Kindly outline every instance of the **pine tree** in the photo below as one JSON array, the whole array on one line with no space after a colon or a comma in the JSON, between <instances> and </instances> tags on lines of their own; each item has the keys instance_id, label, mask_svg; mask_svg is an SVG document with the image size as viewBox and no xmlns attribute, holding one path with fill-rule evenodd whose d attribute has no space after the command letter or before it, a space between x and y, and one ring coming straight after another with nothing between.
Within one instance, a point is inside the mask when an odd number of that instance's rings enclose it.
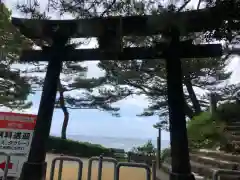
<instances>
[{"instance_id":1,"label":"pine tree","mask_svg":"<svg viewBox=\"0 0 240 180\"><path fill-rule=\"evenodd\" d=\"M71 62L63 62L62 72L59 81L58 92L58 96L57 96L55 108L60 108L64 114L64 118L61 133L61 137L66 140L66 132L69 119L69 109L73 110L82 109L97 109L102 111L106 111L110 113L115 116L119 116L118 112L119 108L110 106L112 103L116 102L116 95L112 95L112 97L104 95L103 91L106 91L105 85L106 79L104 76L95 78L90 78L86 77L87 67L82 66L81 63ZM47 68L45 67L48 65L42 63L37 65L33 66L25 71L26 74L32 74L31 81L32 86L34 91L39 91L43 85L44 78L35 74L41 73L45 73Z\"/></svg>"},{"instance_id":2,"label":"pine tree","mask_svg":"<svg viewBox=\"0 0 240 180\"><path fill-rule=\"evenodd\" d=\"M113 86L115 90L101 92L102 95L112 97L116 94L122 94L122 99L131 94L144 95L148 97L150 104L148 108L144 111L142 115L147 116L155 115L162 116L166 116L168 113L166 75L165 64L163 60L131 60L122 62L117 60L111 61L103 61L99 63L99 67L106 71L106 75L108 83ZM159 1L151 1L147 2L143 1L133 2L135 1L119 1L115 0L107 2L98 0L93 3L89 2L74 0L70 1L57 1L49 0L49 5L50 9L55 10L57 9L60 14L70 14L76 18L82 18L98 16L120 15L124 16L127 15L162 14L169 11L173 12L187 10L186 5L191 1L185 1L180 8L173 3L166 5ZM226 73L224 69L227 63L226 59L210 58L204 59L183 59L183 84L185 87L185 111L188 117L190 118L199 113L208 105L208 100L199 98L195 91L194 87L205 89L210 89L229 77L231 73ZM212 32L201 32L183 37L183 40L188 41L192 44L192 40L200 43L217 39L223 39L230 41L232 38L232 33L226 25ZM161 35L157 36L147 37L124 37L124 46L154 46L159 42L167 40ZM220 10L225 5L231 5L231 3L224 1L220 3L206 0L205 8L212 6L218 6ZM197 8L199 8L205 1L199 0ZM127 85L127 88L122 89Z\"/></svg>"},{"instance_id":3,"label":"pine tree","mask_svg":"<svg viewBox=\"0 0 240 180\"><path fill-rule=\"evenodd\" d=\"M64 114L64 118L62 127L61 136L64 139L66 139L66 132L69 119L69 109L96 109L109 112L115 116L119 116L118 112L119 108L110 106L112 103L116 102L116 95L107 96L102 92L106 92L106 88L103 86L107 83L106 80L107 80L105 76L94 78L88 78L85 76L87 72L87 67L82 67L81 63L69 61L63 62L63 66L60 80L59 81L58 91L59 95L56 101L56 108L61 108ZM44 12L39 11L40 5L37 1L33 1L32 4L19 4L18 7L19 10L24 13L30 15L31 18L38 19L50 19L50 17ZM44 73L46 70L46 64L40 63L32 63L33 67L25 71L26 74L33 73ZM39 90L39 89L43 84L43 78L36 76L31 78L32 82L31 84L35 86L35 90ZM85 43L84 41L73 42L69 39L68 43L75 47L77 47ZM103 93L98 93L98 91Z\"/></svg>"},{"instance_id":4,"label":"pine tree","mask_svg":"<svg viewBox=\"0 0 240 180\"><path fill-rule=\"evenodd\" d=\"M114 60L108 62L104 61L99 63L99 67L106 71L110 82L115 86L127 85L136 89L136 94L144 94L149 98L150 104L149 108L146 109L142 115L151 115L156 114L160 116L167 115L168 111L165 64L163 60L132 60L125 62ZM186 9L187 6L190 1L185 1L180 7L172 3L166 5L159 1L151 1L147 2L143 1L103 1L98 1L94 4L86 2L79 2L78 0L68 1L55 1L49 0L50 7L54 9L57 7L61 14L69 13L75 17L80 18L98 16L120 15L124 16L127 15L162 14L169 11L178 12ZM196 87L204 89L210 89L226 79L229 78L231 73L226 73L224 69L227 63L227 59L213 58L208 58L204 59L187 59L183 60L183 84L185 87L185 109L187 116L191 118L195 115L200 113L208 104L207 99L201 99L196 93L194 89ZM229 31L224 31L228 27L223 27L221 28L209 33L201 32L194 34L189 34L189 36L183 38L184 40L199 42L211 41L214 39L220 39L231 40ZM124 46L128 46L132 45L137 46L155 46L157 42L166 41L165 36L160 36L144 37L124 37ZM210 1L206 1L205 8L215 5L221 7L224 5L231 5L224 1L220 3ZM204 4L205 1L199 0L197 8ZM125 97L129 90L127 90L127 93L123 93Z\"/></svg>"},{"instance_id":5,"label":"pine tree","mask_svg":"<svg viewBox=\"0 0 240 180\"><path fill-rule=\"evenodd\" d=\"M31 92L31 87L29 83L27 78L21 75L21 72L17 69L13 67L14 63L19 62L19 57L21 49L24 48L31 47L31 42L19 33L16 28L12 25L10 20L11 12L6 8L4 4L0 4L1 11L0 12L0 71L0 107L6 107L12 109L23 109L31 107L32 103L26 100L28 96Z\"/></svg>"}]
</instances>

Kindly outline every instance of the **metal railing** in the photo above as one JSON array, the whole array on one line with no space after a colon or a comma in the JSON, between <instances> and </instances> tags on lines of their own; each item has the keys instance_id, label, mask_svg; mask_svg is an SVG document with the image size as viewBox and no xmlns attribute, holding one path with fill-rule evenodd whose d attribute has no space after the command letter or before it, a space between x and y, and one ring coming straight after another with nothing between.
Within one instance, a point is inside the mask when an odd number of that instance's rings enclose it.
<instances>
[{"instance_id":1,"label":"metal railing","mask_svg":"<svg viewBox=\"0 0 240 180\"><path fill-rule=\"evenodd\" d=\"M152 164L152 171L151 170L151 167L144 163L123 162L118 162L117 159L108 157L103 157L102 155L98 157L91 157L88 161L88 169L87 180L91 180L92 174L92 169L93 163L94 161L98 161L98 171L97 180L102 180L102 176L103 162L108 162L113 163L113 167L114 175L113 180L119 180L120 171L120 167L129 167L142 168L146 170L146 180L151 180L151 172L152 172L152 176L152 180L156 180L156 161L153 161ZM78 163L79 164L78 175L78 179L76 180L81 180L82 178L83 163L80 158L69 157L65 156L59 156L61 157L54 158L52 161L51 169L50 174L50 180L53 180L54 178L54 174L56 163L56 161L60 160L58 175L58 180L61 180L62 178L63 162L66 161L74 161Z\"/></svg>"},{"instance_id":2,"label":"metal railing","mask_svg":"<svg viewBox=\"0 0 240 180\"><path fill-rule=\"evenodd\" d=\"M93 161L97 161L99 162L98 165L98 178L96 179L101 180L102 176L102 168L103 162L108 162L113 163L114 167L113 169L114 171L114 175L116 172L116 168L118 161L114 158L107 157L103 157L101 154L99 157L91 157L88 162L88 173L87 180L91 180L92 171L92 167Z\"/></svg>"},{"instance_id":3,"label":"metal railing","mask_svg":"<svg viewBox=\"0 0 240 180\"><path fill-rule=\"evenodd\" d=\"M78 172L78 176L77 180L81 180L82 178L83 163L81 159L79 158L74 157L60 156L61 157L57 157L52 160L52 162L50 174L50 180L54 180L54 174L56 163L56 161L60 160L60 162L59 166L60 165L58 173L58 180L61 180L62 178L63 162L64 161L70 161L77 162L79 165Z\"/></svg>"},{"instance_id":4,"label":"metal railing","mask_svg":"<svg viewBox=\"0 0 240 180\"><path fill-rule=\"evenodd\" d=\"M220 170L216 170L213 174L213 180L218 180L221 175L228 175L239 176L240 178L240 171L234 170L230 170L222 169Z\"/></svg>"},{"instance_id":5,"label":"metal railing","mask_svg":"<svg viewBox=\"0 0 240 180\"><path fill-rule=\"evenodd\" d=\"M156 175L156 171L157 165L156 160L153 160L152 163L152 180L157 180Z\"/></svg>"},{"instance_id":6,"label":"metal railing","mask_svg":"<svg viewBox=\"0 0 240 180\"><path fill-rule=\"evenodd\" d=\"M150 166L146 165L148 164L143 163L139 163L125 162L119 162L116 167L116 172L114 176L114 180L119 180L120 176L120 168L123 167L130 167L141 168L146 169L146 180L151 180L151 170Z\"/></svg>"},{"instance_id":7,"label":"metal railing","mask_svg":"<svg viewBox=\"0 0 240 180\"><path fill-rule=\"evenodd\" d=\"M11 161L11 156L24 156L27 154L25 153L10 153L0 152L0 155L6 156L6 161L3 175L2 180L7 180L8 173L10 161Z\"/></svg>"}]
</instances>

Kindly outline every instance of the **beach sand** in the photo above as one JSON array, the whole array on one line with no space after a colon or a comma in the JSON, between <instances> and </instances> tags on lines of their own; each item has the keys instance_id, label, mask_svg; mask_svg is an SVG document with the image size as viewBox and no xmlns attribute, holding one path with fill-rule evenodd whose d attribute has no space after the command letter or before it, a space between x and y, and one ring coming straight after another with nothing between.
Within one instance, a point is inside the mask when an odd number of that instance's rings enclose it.
<instances>
[{"instance_id":1,"label":"beach sand","mask_svg":"<svg viewBox=\"0 0 240 180\"><path fill-rule=\"evenodd\" d=\"M145 170L144 169L134 168L127 168L125 167L120 169L120 180L145 180L146 174ZM62 180L77 180L77 176L78 166L76 162L64 162L63 169ZM102 180L114 180L113 173L113 164L104 162L103 165ZM88 159L84 158L80 158L83 162L83 173L82 180L87 180L87 175ZM51 163L52 159L57 156L52 154L48 154L46 158L46 160L48 163L47 180L49 180L50 171ZM92 176L91 180L97 180L98 169L97 166L97 162L94 162L93 165L92 172ZM58 173L58 163L56 163L56 168L54 178L54 180L58 179L57 175Z\"/></svg>"}]
</instances>

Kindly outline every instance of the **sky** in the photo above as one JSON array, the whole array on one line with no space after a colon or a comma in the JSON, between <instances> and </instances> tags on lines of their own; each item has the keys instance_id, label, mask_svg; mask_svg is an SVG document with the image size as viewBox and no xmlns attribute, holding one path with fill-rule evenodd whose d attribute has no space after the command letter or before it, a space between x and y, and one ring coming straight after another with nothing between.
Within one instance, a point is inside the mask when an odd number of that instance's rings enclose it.
<instances>
[{"instance_id":1,"label":"sky","mask_svg":"<svg viewBox=\"0 0 240 180\"><path fill-rule=\"evenodd\" d=\"M151 126L158 121L158 117L142 118L135 116L142 112L144 107L147 107L147 102L144 97L132 97L118 102L116 105L121 108L120 113L122 117L114 117L109 113L96 110L69 110L70 114L70 118L68 127L67 132L68 135L88 135L93 136L114 137L147 138L151 138L155 139L157 135L157 130ZM55 109L54 112L51 130L51 135L60 135L63 118L63 112L59 109ZM88 66L88 70L87 77L95 77L100 76L103 74L97 66L98 61L92 61L90 62L83 62ZM33 106L29 109L24 111L24 112L33 114L37 114L40 101L41 97L41 92L37 92L36 94L29 96L29 100L33 101ZM17 1L13 0L8 0L4 2L12 11L14 17L19 17L20 15L14 10L16 5ZM169 132L163 132L163 140L169 140ZM88 46L83 48L89 48L93 47L97 44L93 41Z\"/></svg>"},{"instance_id":2,"label":"sky","mask_svg":"<svg viewBox=\"0 0 240 180\"><path fill-rule=\"evenodd\" d=\"M142 112L144 108L148 106L148 103L145 97L135 96L121 101L115 104L121 108L120 113L121 117L117 118L112 116L106 112L102 112L97 110L69 110L70 114L70 119L67 131L67 135L87 135L92 136L115 137L133 138L150 139L156 139L157 135L157 130L152 127L158 120L158 117L152 116L154 117L142 118L135 116ZM63 112L59 109L55 109L54 112L51 130L51 135L60 135L63 118ZM233 71L232 77L228 81L227 83L234 83L239 82L240 68L239 70L240 65L239 58L235 57L231 59L231 60L227 69ZM23 112L27 113L37 114L40 100L41 96L41 92L37 92L36 94L29 96L29 100L33 101L33 106L29 109ZM90 62L83 62L88 66L88 70L87 77L95 77L99 76L103 74L97 66L97 61L92 61ZM6 5L13 11L13 16L17 17L21 16L14 10L17 2L16 0L5 0ZM162 140L169 140L169 133L164 131L162 133ZM89 48L94 47L96 44L93 40L88 46L83 48ZM41 0L41 3L45 1L47 0ZM6 111L6 109L2 109L2 111Z\"/></svg>"}]
</instances>

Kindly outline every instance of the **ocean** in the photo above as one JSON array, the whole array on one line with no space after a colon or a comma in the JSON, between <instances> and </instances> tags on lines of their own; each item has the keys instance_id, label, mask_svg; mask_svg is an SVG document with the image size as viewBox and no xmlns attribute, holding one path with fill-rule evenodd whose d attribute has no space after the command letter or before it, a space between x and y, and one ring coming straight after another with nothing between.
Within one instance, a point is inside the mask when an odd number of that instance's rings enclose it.
<instances>
[{"instance_id":1,"label":"ocean","mask_svg":"<svg viewBox=\"0 0 240 180\"><path fill-rule=\"evenodd\" d=\"M94 144L100 144L105 147L110 148L118 148L126 150L124 151L128 151L130 150L134 147L140 146L145 144L148 140L152 140L152 142L156 148L157 140L155 139L149 139L131 138L113 137L107 137L95 136L77 135L68 135L68 139L70 139L83 142L88 142ZM170 142L167 140L162 140L161 143L161 148L162 150L169 147L170 146Z\"/></svg>"}]
</instances>

